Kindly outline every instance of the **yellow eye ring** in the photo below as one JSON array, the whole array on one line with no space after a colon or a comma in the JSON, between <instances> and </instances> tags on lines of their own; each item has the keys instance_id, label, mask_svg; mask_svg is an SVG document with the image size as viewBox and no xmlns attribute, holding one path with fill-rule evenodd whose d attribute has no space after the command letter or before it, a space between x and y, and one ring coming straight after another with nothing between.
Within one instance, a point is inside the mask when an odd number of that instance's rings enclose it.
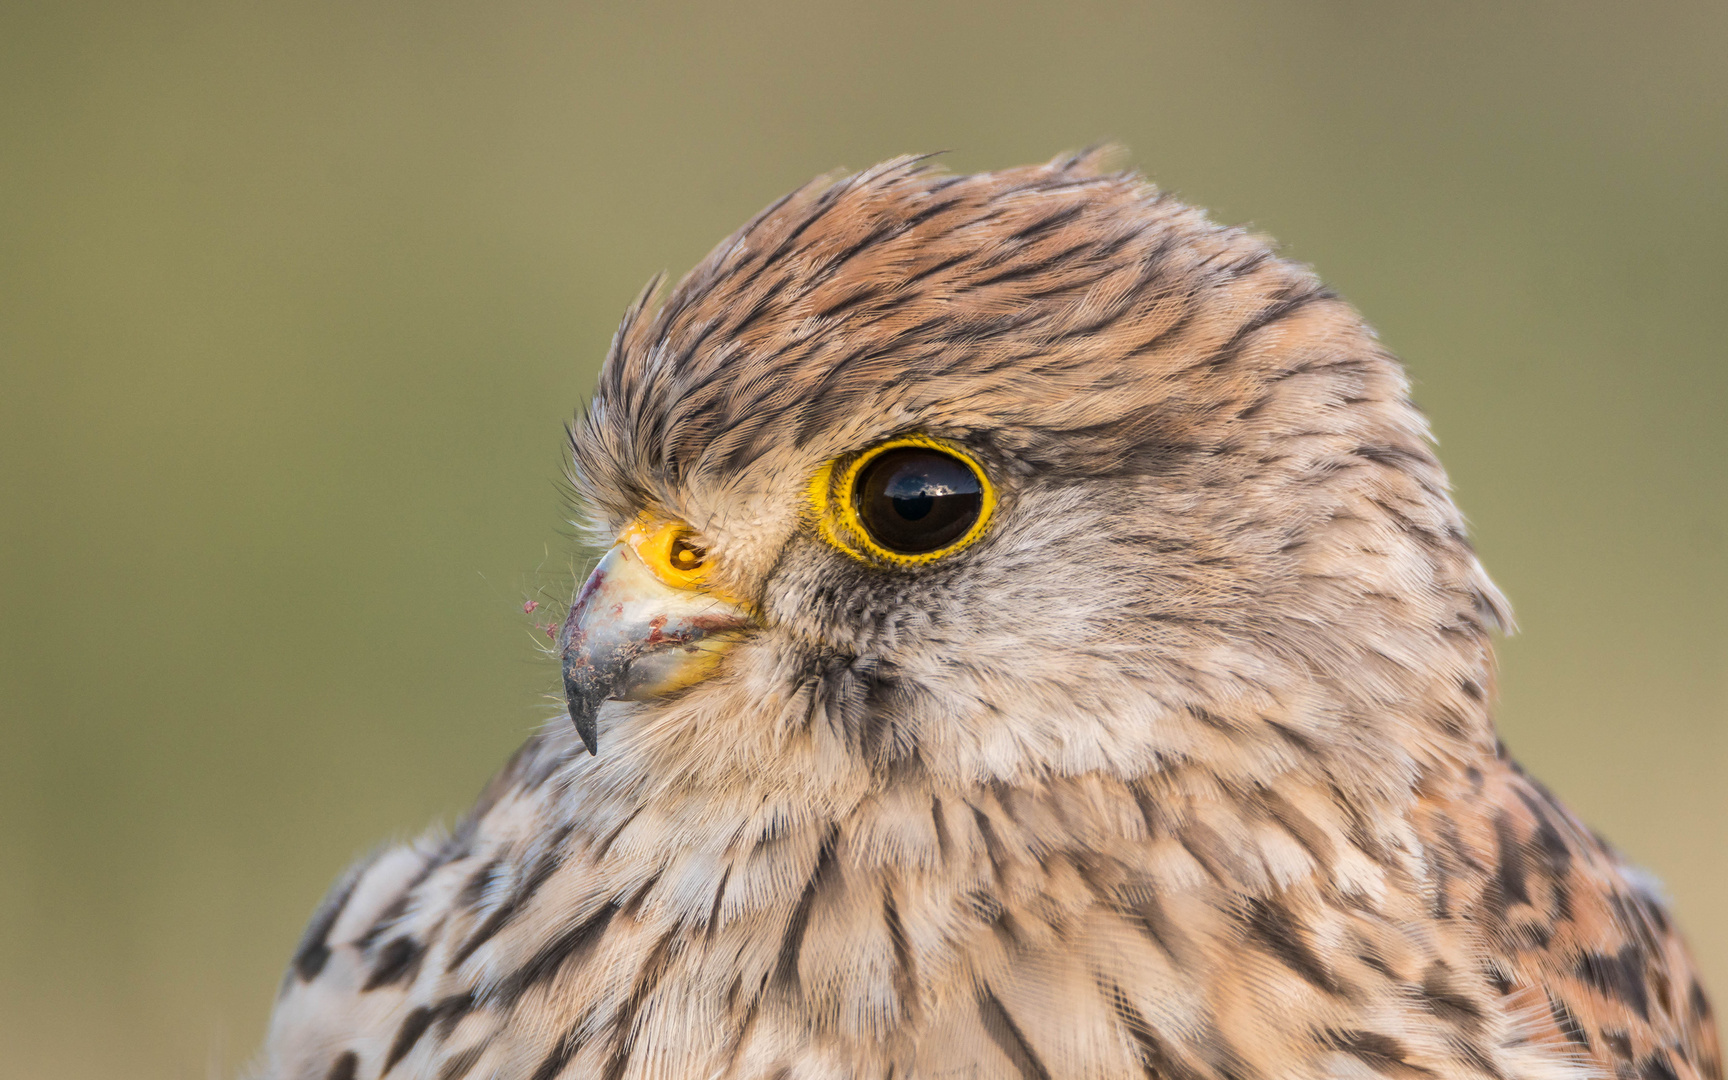
<instances>
[{"instance_id":1,"label":"yellow eye ring","mask_svg":"<svg viewBox=\"0 0 1728 1080\"><path fill-rule=\"evenodd\" d=\"M809 498L818 533L828 543L860 561L906 568L930 564L973 544L987 528L998 500L996 491L982 465L972 453L950 441L917 434L894 437L860 452L831 460L818 469L809 483ZM858 483L870 465L889 452L906 448L925 448L962 463L977 481L979 498L976 516L958 537L931 550L912 552L892 550L876 539L860 516Z\"/></svg>"}]
</instances>

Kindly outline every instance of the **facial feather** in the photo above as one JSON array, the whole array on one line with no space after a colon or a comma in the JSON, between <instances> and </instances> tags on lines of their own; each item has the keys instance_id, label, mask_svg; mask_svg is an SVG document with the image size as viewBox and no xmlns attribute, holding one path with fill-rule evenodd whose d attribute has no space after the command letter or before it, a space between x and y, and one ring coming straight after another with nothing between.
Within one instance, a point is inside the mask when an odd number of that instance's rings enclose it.
<instances>
[{"instance_id":1,"label":"facial feather","mask_svg":"<svg viewBox=\"0 0 1728 1080\"><path fill-rule=\"evenodd\" d=\"M1094 156L1004 173L952 178L912 158L792 195L719 246L653 314L634 308L615 341L593 406L573 436L576 486L613 528L646 507L694 523L729 574L728 587L760 601L772 645L738 655L736 685L789 698L815 679L814 701L844 713L852 663L873 663L872 692L895 699L892 725L852 724L858 757L879 763L910 758L953 778L1204 762L1222 775L1253 774L1323 751L1359 782L1394 785L1455 742L1491 743L1484 710L1456 689L1493 680L1486 631L1510 618L1473 556L1401 371L1352 309L1254 235L1216 225L1130 174L1104 172ZM799 494L823 461L907 431L956 439L983 457L1001 489L1002 511L977 546L914 574L853 566L813 535Z\"/></svg>"}]
</instances>

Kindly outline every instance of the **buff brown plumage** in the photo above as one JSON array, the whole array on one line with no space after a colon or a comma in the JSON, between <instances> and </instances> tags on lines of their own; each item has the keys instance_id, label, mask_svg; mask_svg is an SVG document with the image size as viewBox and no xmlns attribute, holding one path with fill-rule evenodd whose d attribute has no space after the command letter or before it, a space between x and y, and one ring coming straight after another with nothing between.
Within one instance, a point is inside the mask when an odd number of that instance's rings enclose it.
<instances>
[{"instance_id":1,"label":"buff brown plumage","mask_svg":"<svg viewBox=\"0 0 1728 1080\"><path fill-rule=\"evenodd\" d=\"M573 604L558 644L572 712L527 743L450 835L384 851L348 872L312 921L287 973L257 1076L280 1080L981 1078L1219 1080L1326 1077L1722 1080L1708 1000L1653 888L1506 757L1494 734L1492 632L1511 617L1472 551L1402 371L1353 309L1250 232L1220 227L1147 184L1086 154L1009 172L953 177L910 159L800 189L723 242L655 308L651 290L626 314L572 441L574 479L595 541L612 550Z\"/></svg>"}]
</instances>

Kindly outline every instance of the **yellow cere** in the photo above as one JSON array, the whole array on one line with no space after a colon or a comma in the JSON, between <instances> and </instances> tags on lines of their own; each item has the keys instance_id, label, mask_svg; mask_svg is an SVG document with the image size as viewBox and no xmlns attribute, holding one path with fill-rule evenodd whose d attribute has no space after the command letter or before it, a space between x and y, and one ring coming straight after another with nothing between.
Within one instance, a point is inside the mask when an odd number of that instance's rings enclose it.
<instances>
[{"instance_id":1,"label":"yellow cere","mask_svg":"<svg viewBox=\"0 0 1728 1080\"><path fill-rule=\"evenodd\" d=\"M928 436L912 434L895 437L853 455L844 455L821 465L810 482L809 495L819 534L831 545L860 561L906 567L928 564L958 552L975 542L988 526L997 502L995 489L983 467L971 453L956 443ZM908 554L891 551L872 540L857 515L854 486L863 468L880 455L893 449L910 446L928 447L953 456L967 463L979 480L982 498L979 516L965 534L951 544L929 552Z\"/></svg>"},{"instance_id":2,"label":"yellow cere","mask_svg":"<svg viewBox=\"0 0 1728 1080\"><path fill-rule=\"evenodd\" d=\"M675 588L691 590L701 589L713 566L703 550L690 540L691 530L681 522L658 520L643 514L622 535L619 541L629 544L644 564L664 583Z\"/></svg>"}]
</instances>

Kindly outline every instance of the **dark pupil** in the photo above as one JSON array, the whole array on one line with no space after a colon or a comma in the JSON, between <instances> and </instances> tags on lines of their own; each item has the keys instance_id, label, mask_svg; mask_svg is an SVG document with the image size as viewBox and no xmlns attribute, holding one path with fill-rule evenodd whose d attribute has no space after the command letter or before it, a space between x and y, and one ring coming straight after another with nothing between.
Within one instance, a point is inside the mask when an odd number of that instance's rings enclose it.
<instances>
[{"instance_id":1,"label":"dark pupil","mask_svg":"<svg viewBox=\"0 0 1728 1080\"><path fill-rule=\"evenodd\" d=\"M982 484L972 467L949 454L923 447L905 447L886 451L867 463L855 486L855 507L862 523L876 542L896 553L917 554L936 550L961 538L978 518L982 505Z\"/></svg>"}]
</instances>

